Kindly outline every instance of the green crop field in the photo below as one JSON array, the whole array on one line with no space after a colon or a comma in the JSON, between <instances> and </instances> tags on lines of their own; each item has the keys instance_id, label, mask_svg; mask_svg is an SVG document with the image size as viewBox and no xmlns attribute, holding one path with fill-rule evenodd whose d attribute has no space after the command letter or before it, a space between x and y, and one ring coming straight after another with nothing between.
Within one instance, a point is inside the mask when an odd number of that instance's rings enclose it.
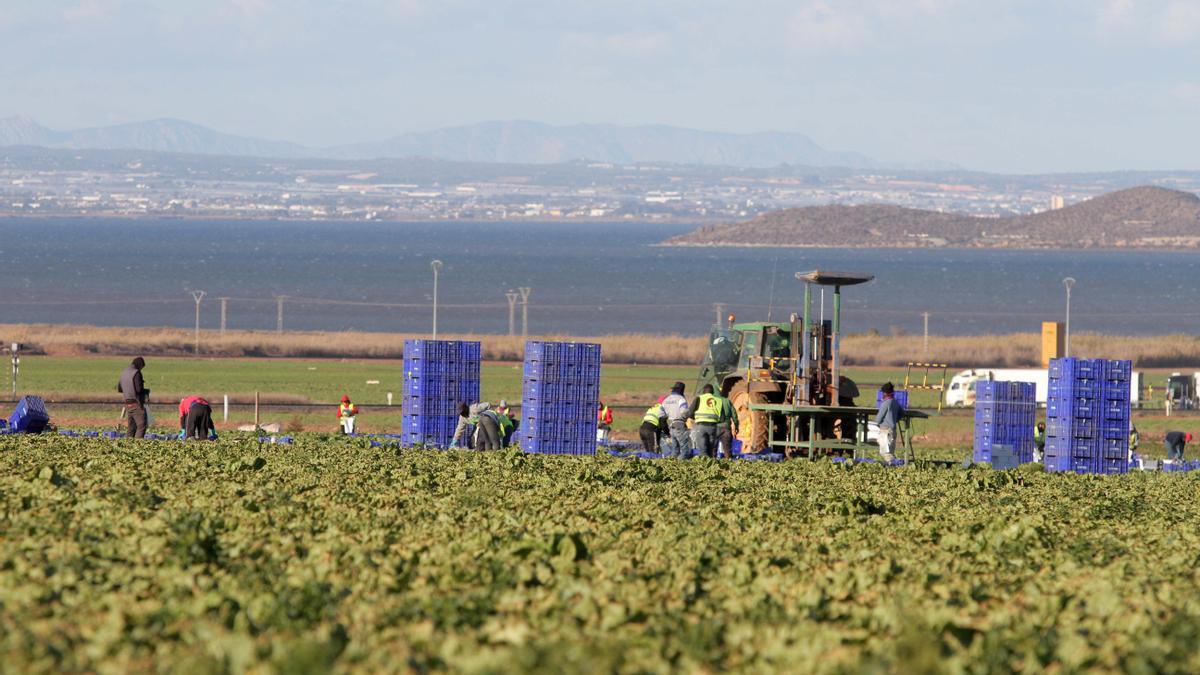
<instances>
[{"instance_id":1,"label":"green crop field","mask_svg":"<svg viewBox=\"0 0 1200 675\"><path fill-rule=\"evenodd\" d=\"M272 446L229 435L217 443L137 442L55 437L0 437L0 672L483 672L979 672L1199 672L1199 475L1149 474L1103 477L1044 474L1036 466L1008 472L839 465L827 463L677 462L369 448L366 441L303 436L294 446Z\"/></svg>"}]
</instances>

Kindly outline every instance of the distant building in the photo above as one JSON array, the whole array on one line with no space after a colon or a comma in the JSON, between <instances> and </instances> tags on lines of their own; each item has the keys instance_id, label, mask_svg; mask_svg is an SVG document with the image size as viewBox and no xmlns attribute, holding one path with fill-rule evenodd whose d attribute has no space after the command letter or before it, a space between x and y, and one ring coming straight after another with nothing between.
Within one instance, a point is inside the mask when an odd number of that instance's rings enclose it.
<instances>
[{"instance_id":1,"label":"distant building","mask_svg":"<svg viewBox=\"0 0 1200 675\"><path fill-rule=\"evenodd\" d=\"M1050 210L1056 210L1064 208L1064 197L1061 195L1052 195L1050 198Z\"/></svg>"}]
</instances>

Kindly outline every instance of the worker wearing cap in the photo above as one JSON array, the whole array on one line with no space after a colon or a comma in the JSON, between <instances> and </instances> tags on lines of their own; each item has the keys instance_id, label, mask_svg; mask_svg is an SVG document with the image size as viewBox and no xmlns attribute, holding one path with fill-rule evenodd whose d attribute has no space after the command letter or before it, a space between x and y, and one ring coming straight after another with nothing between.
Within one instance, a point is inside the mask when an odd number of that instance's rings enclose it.
<instances>
[{"instance_id":1,"label":"worker wearing cap","mask_svg":"<svg viewBox=\"0 0 1200 675\"><path fill-rule=\"evenodd\" d=\"M145 388L142 370L145 365L144 359L140 356L133 359L130 365L124 369L120 376L116 390L124 396L124 408L123 412L127 421L127 437L140 439L144 438L149 422L146 404L150 392Z\"/></svg>"},{"instance_id":2,"label":"worker wearing cap","mask_svg":"<svg viewBox=\"0 0 1200 675\"><path fill-rule=\"evenodd\" d=\"M688 412L688 418L694 422L691 432L691 439L694 447L698 453L710 458L714 457L717 444L717 425L721 418L721 403L714 394L714 387L710 384L705 384L700 395L695 398Z\"/></svg>"},{"instance_id":3,"label":"worker wearing cap","mask_svg":"<svg viewBox=\"0 0 1200 675\"><path fill-rule=\"evenodd\" d=\"M643 417L643 421L639 429L639 435L646 453L659 453L659 438L667 433L666 411L662 408L661 401L648 408Z\"/></svg>"},{"instance_id":4,"label":"worker wearing cap","mask_svg":"<svg viewBox=\"0 0 1200 675\"><path fill-rule=\"evenodd\" d=\"M1167 452L1167 459L1176 460L1182 460L1184 457L1184 452L1186 444L1192 441L1192 434L1189 432L1171 431L1166 434L1165 439L1165 445Z\"/></svg>"},{"instance_id":5,"label":"worker wearing cap","mask_svg":"<svg viewBox=\"0 0 1200 675\"><path fill-rule=\"evenodd\" d=\"M202 397L194 395L182 399L179 406L180 420L180 437L184 439L209 440L217 440L215 426L212 420L212 409L208 401Z\"/></svg>"},{"instance_id":6,"label":"worker wearing cap","mask_svg":"<svg viewBox=\"0 0 1200 675\"><path fill-rule=\"evenodd\" d=\"M687 427L689 404L684 395L685 387L684 382L675 382L670 393L660 403L666 413L669 437L663 447L663 454L668 457L685 458L690 448L689 431Z\"/></svg>"},{"instance_id":7,"label":"worker wearing cap","mask_svg":"<svg viewBox=\"0 0 1200 675\"><path fill-rule=\"evenodd\" d=\"M894 397L894 385L890 382L886 382L880 389L882 396L875 421L878 427L878 436L880 452L883 459L888 462L894 461L900 420L903 414L903 409Z\"/></svg>"},{"instance_id":8,"label":"worker wearing cap","mask_svg":"<svg viewBox=\"0 0 1200 675\"><path fill-rule=\"evenodd\" d=\"M607 443L613 422L613 414L611 408L607 406L602 402L599 401L597 415L597 442L602 444Z\"/></svg>"},{"instance_id":9,"label":"worker wearing cap","mask_svg":"<svg viewBox=\"0 0 1200 675\"><path fill-rule=\"evenodd\" d=\"M343 395L338 411L338 416L340 424L340 434L353 434L355 431L355 418L358 413L358 409L351 401L348 395Z\"/></svg>"}]
</instances>

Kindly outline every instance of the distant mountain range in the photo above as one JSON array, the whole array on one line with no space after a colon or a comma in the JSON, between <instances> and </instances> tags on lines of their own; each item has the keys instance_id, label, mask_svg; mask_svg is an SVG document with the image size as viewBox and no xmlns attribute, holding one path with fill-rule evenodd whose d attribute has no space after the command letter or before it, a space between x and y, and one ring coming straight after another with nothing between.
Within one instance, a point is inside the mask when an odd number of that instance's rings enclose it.
<instances>
[{"instance_id":1,"label":"distant mountain range","mask_svg":"<svg viewBox=\"0 0 1200 675\"><path fill-rule=\"evenodd\" d=\"M768 213L742 223L706 226L662 243L676 246L771 246L808 247L861 245L879 247L931 247L940 246L985 247L1109 248L1124 247L1163 248L1200 248L1200 198L1191 193L1149 186L1142 186L1113 192L1067 207L1031 215L1002 218L987 218L914 209L884 204L850 206L834 205L794 208Z\"/></svg>"},{"instance_id":2,"label":"distant mountain range","mask_svg":"<svg viewBox=\"0 0 1200 675\"><path fill-rule=\"evenodd\" d=\"M826 150L804 134L772 132L747 134L720 133L667 126L625 126L590 124L559 126L523 121L489 122L400 135L383 141L322 148L230 135L182 120L163 119L70 131L51 130L26 117L0 118L0 146L24 145L72 149L118 149L254 157L348 159L382 159L419 157L454 161L523 164L548 164L584 160L603 163L659 163L745 167L772 167L784 164L818 167L921 169L956 169L953 165L935 162L909 165L888 165L857 153Z\"/></svg>"}]
</instances>

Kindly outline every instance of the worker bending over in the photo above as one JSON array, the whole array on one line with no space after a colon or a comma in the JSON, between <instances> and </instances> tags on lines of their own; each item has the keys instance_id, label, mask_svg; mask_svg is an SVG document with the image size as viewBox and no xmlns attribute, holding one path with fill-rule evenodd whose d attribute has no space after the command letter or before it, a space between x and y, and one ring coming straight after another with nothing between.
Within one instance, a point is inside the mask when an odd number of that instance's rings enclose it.
<instances>
[{"instance_id":1,"label":"worker bending over","mask_svg":"<svg viewBox=\"0 0 1200 675\"><path fill-rule=\"evenodd\" d=\"M212 420L212 409L208 401L202 397L193 395L182 399L179 406L180 422L180 437L184 439L207 440L216 440L217 436L214 424Z\"/></svg>"},{"instance_id":2,"label":"worker bending over","mask_svg":"<svg viewBox=\"0 0 1200 675\"><path fill-rule=\"evenodd\" d=\"M1167 452L1167 459L1174 460L1184 460L1185 445L1193 440L1190 432L1171 431L1166 434L1165 439L1165 445Z\"/></svg>"},{"instance_id":3,"label":"worker bending over","mask_svg":"<svg viewBox=\"0 0 1200 675\"><path fill-rule=\"evenodd\" d=\"M507 416L502 416L499 412L492 410L490 402L481 402L470 406L471 419L476 426L474 448L479 451L488 450L497 450L503 447L503 435L501 418L508 419Z\"/></svg>"},{"instance_id":4,"label":"worker bending over","mask_svg":"<svg viewBox=\"0 0 1200 675\"><path fill-rule=\"evenodd\" d=\"M711 384L707 384L701 389L701 394L694 399L688 413L688 418L694 422L691 432L691 439L694 447L698 453L711 458L715 456L717 441L717 425L721 418L721 405L718 399L714 394L714 389Z\"/></svg>"},{"instance_id":5,"label":"worker bending over","mask_svg":"<svg viewBox=\"0 0 1200 675\"><path fill-rule=\"evenodd\" d=\"M683 382L675 382L670 393L660 402L666 414L670 439L664 445L664 455L680 459L685 458L690 447L689 434L687 423L689 404L684 396L685 386Z\"/></svg>"},{"instance_id":6,"label":"worker bending over","mask_svg":"<svg viewBox=\"0 0 1200 675\"><path fill-rule=\"evenodd\" d=\"M648 408L644 415L642 423L639 429L639 436L646 453L659 453L659 438L667 433L667 422L666 413L660 402L655 404Z\"/></svg>"},{"instance_id":7,"label":"worker bending over","mask_svg":"<svg viewBox=\"0 0 1200 675\"><path fill-rule=\"evenodd\" d=\"M475 423L471 419L470 407L465 403L460 403L458 413L458 421L452 439L450 446L452 448L461 447L468 448L472 448L474 444Z\"/></svg>"},{"instance_id":8,"label":"worker bending over","mask_svg":"<svg viewBox=\"0 0 1200 675\"><path fill-rule=\"evenodd\" d=\"M339 425L339 433L346 435L355 434L355 418L359 411L356 406L352 403L348 395L343 395L338 411Z\"/></svg>"}]
</instances>

